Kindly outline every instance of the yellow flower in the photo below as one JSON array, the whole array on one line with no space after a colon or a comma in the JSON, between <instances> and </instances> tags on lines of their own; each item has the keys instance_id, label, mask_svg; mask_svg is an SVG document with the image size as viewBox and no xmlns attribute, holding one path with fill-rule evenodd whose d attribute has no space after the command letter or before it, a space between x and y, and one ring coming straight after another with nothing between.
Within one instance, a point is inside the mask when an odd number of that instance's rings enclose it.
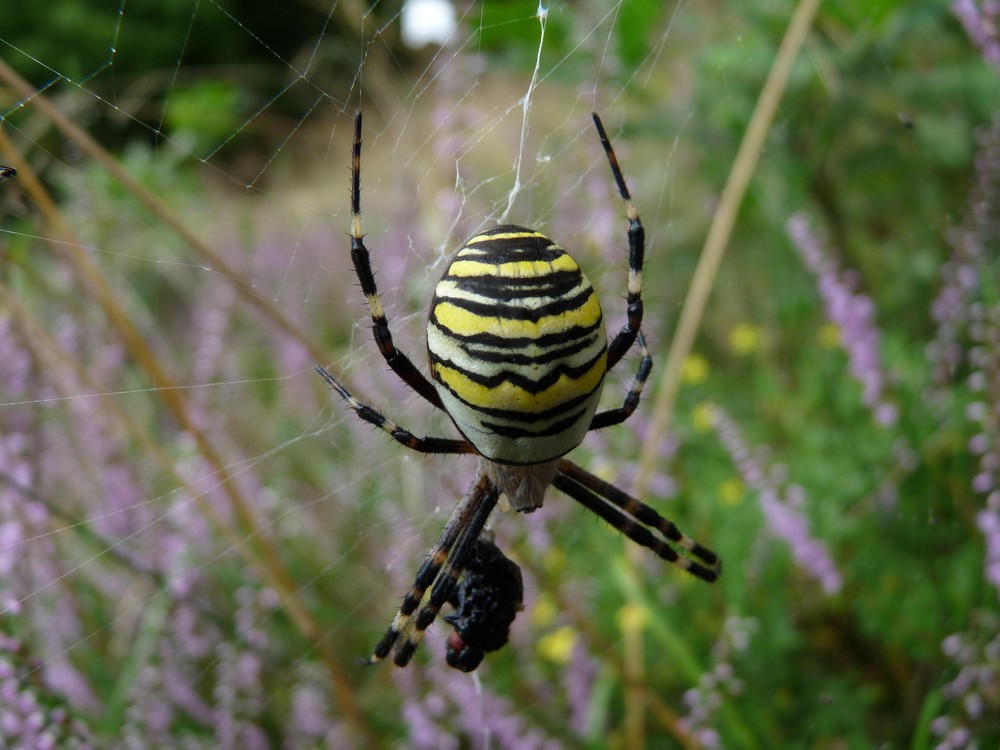
<instances>
[{"instance_id":1,"label":"yellow flower","mask_svg":"<svg viewBox=\"0 0 1000 750\"><path fill-rule=\"evenodd\" d=\"M685 360L682 367L682 377L684 381L689 384L696 385L703 382L707 379L709 371L709 365L706 358L698 354L690 354Z\"/></svg>"},{"instance_id":2,"label":"yellow flower","mask_svg":"<svg viewBox=\"0 0 1000 750\"><path fill-rule=\"evenodd\" d=\"M616 615L616 620L619 628L623 631L640 631L644 629L649 619L649 614L645 607L638 604L627 604L619 609Z\"/></svg>"},{"instance_id":3,"label":"yellow flower","mask_svg":"<svg viewBox=\"0 0 1000 750\"><path fill-rule=\"evenodd\" d=\"M540 638L537 643L537 652L542 658L562 665L568 663L577 637L574 629L569 626L564 626Z\"/></svg>"},{"instance_id":4,"label":"yellow flower","mask_svg":"<svg viewBox=\"0 0 1000 750\"><path fill-rule=\"evenodd\" d=\"M718 492L721 502L727 505L735 505L742 501L746 491L745 485L739 478L733 477L722 483L719 487Z\"/></svg>"},{"instance_id":5,"label":"yellow flower","mask_svg":"<svg viewBox=\"0 0 1000 750\"><path fill-rule=\"evenodd\" d=\"M550 573L557 574L563 571L566 567L566 558L564 552L553 545L545 554L543 558L543 565L546 571Z\"/></svg>"},{"instance_id":6,"label":"yellow flower","mask_svg":"<svg viewBox=\"0 0 1000 750\"><path fill-rule=\"evenodd\" d=\"M537 627L542 628L548 627L555 619L557 612L557 608L551 597L544 594L539 594L530 610L530 616L532 621Z\"/></svg>"},{"instance_id":7,"label":"yellow flower","mask_svg":"<svg viewBox=\"0 0 1000 750\"><path fill-rule=\"evenodd\" d=\"M820 344L823 348L830 349L838 348L842 341L840 328L835 324L827 322L819 329L818 338Z\"/></svg>"},{"instance_id":8,"label":"yellow flower","mask_svg":"<svg viewBox=\"0 0 1000 750\"><path fill-rule=\"evenodd\" d=\"M715 405L707 400L698 404L693 413L692 419L695 429L699 432L707 432L712 429L714 421Z\"/></svg>"},{"instance_id":9,"label":"yellow flower","mask_svg":"<svg viewBox=\"0 0 1000 750\"><path fill-rule=\"evenodd\" d=\"M741 323L733 327L729 334L729 346L736 354L743 355L750 354L760 349L762 338L762 331L760 327L749 323Z\"/></svg>"}]
</instances>

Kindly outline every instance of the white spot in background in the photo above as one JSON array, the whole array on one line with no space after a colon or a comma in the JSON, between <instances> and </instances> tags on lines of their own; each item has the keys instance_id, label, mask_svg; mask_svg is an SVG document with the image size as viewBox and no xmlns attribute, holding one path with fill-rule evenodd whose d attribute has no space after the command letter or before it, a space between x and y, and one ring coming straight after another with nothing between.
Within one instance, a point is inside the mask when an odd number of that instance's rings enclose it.
<instances>
[{"instance_id":1,"label":"white spot in background","mask_svg":"<svg viewBox=\"0 0 1000 750\"><path fill-rule=\"evenodd\" d=\"M403 6L401 13L401 33L404 44L411 49L418 49L430 43L444 45L456 28L456 19L454 7L449 0L411 0Z\"/></svg>"}]
</instances>

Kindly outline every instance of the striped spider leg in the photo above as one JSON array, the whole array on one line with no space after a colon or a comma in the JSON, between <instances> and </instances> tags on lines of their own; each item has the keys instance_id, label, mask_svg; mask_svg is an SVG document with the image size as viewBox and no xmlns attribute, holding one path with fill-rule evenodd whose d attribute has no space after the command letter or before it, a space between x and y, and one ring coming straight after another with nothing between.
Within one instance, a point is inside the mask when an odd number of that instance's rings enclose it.
<instances>
[{"instance_id":1,"label":"striped spider leg","mask_svg":"<svg viewBox=\"0 0 1000 750\"><path fill-rule=\"evenodd\" d=\"M376 663L387 656L400 637L405 637L396 649L394 664L402 667L408 664L420 643L426 630L435 620L442 606L452 598L464 569L465 562L470 558L488 519L499 498L499 491L485 473L481 473L468 493L454 510L441 536L418 572L414 585L406 595L400 609L386 633L374 649L370 663ZM413 614L419 606L427 589L434 584L427 603L414 618Z\"/></svg>"},{"instance_id":2,"label":"striped spider leg","mask_svg":"<svg viewBox=\"0 0 1000 750\"><path fill-rule=\"evenodd\" d=\"M373 336L381 354L391 369L411 388L436 407L443 408L440 398L434 387L407 355L395 347L370 262L370 254L364 243L361 218L361 183L362 113L358 111L355 118L354 136L352 157L351 208L351 255L354 268L370 310Z\"/></svg>"},{"instance_id":3,"label":"striped spider leg","mask_svg":"<svg viewBox=\"0 0 1000 750\"><path fill-rule=\"evenodd\" d=\"M631 347L639 333L643 315L643 306L641 298L641 276L644 259L645 245L645 233L624 178L615 153L599 116L593 112L592 117L618 189L625 206L629 226L627 234L629 249L629 273L627 291L627 319L625 324L608 346L608 356L607 369L611 369L618 363Z\"/></svg>"},{"instance_id":4,"label":"striped spider leg","mask_svg":"<svg viewBox=\"0 0 1000 750\"><path fill-rule=\"evenodd\" d=\"M661 516L651 507L583 469L569 460L564 459L559 462L559 471L553 480L553 486L576 500L636 543L651 550L664 560L707 582L715 582L721 572L721 562L716 554L682 533L673 522ZM679 554L664 539L681 547L701 562ZM656 537L647 527L655 529L663 538Z\"/></svg>"}]
</instances>

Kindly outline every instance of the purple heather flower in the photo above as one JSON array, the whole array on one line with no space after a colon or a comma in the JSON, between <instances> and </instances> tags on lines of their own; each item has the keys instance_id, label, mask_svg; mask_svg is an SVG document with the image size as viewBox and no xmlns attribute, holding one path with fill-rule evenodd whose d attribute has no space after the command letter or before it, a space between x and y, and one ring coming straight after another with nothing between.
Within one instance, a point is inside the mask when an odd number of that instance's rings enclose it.
<instances>
[{"instance_id":1,"label":"purple heather flower","mask_svg":"<svg viewBox=\"0 0 1000 750\"><path fill-rule=\"evenodd\" d=\"M737 425L724 410L717 406L712 409L713 427L747 485L758 492L759 500L767 526L771 533L787 542L797 564L818 580L826 593L835 594L842 588L842 579L824 543L810 536L807 519L800 512L805 502L805 490L797 485L788 485L783 481L775 481L775 475L780 480L784 473L780 468L777 472L767 469L760 450L752 451L746 443Z\"/></svg>"},{"instance_id":2,"label":"purple heather flower","mask_svg":"<svg viewBox=\"0 0 1000 750\"><path fill-rule=\"evenodd\" d=\"M409 697L404 705L403 713L410 730L409 741L416 747L440 748L457 747L463 735L470 738L472 748L489 747L504 750L561 750L562 744L528 723L512 702L493 693L478 678L441 666L441 673L434 678L439 691L432 691L420 697ZM402 692L415 696L417 684L412 676L400 674L406 670L399 670L393 675Z\"/></svg>"},{"instance_id":3,"label":"purple heather flower","mask_svg":"<svg viewBox=\"0 0 1000 750\"><path fill-rule=\"evenodd\" d=\"M289 727L296 733L305 738L315 741L320 739L332 728L328 711L330 704L330 698L318 685L300 684L294 687L292 702L292 719Z\"/></svg>"},{"instance_id":4,"label":"purple heather flower","mask_svg":"<svg viewBox=\"0 0 1000 750\"><path fill-rule=\"evenodd\" d=\"M989 125L977 133L978 148L975 158L975 182L968 198L969 210L962 224L947 234L953 252L941 269L941 288L931 307L931 313L938 326L935 338L928 348L934 371L934 380L939 386L945 384L968 356L970 363L974 354L966 349L964 338L968 335L980 342L987 327L982 325L984 313L978 292L985 281L980 277L988 270L992 258L986 246L996 235L996 208L999 200L997 185L1000 174L1000 114ZM978 392L984 390L986 382L980 373L974 372L969 381L969 387ZM978 347L972 347L977 350L976 358L980 360L985 353ZM972 0L952 6L974 6Z\"/></svg>"},{"instance_id":5,"label":"purple heather flower","mask_svg":"<svg viewBox=\"0 0 1000 750\"><path fill-rule=\"evenodd\" d=\"M47 669L42 670L27 660L21 644L13 638L3 638L0 642L0 747L34 749L48 747L91 748L89 736L84 727L68 717L63 708L50 708L59 692L51 689L44 677Z\"/></svg>"},{"instance_id":6,"label":"purple heather flower","mask_svg":"<svg viewBox=\"0 0 1000 750\"><path fill-rule=\"evenodd\" d=\"M971 487L976 493L987 496L985 506L977 515L977 525L985 541L984 577L1000 593L1000 493L997 489L997 481L1000 474L1000 417L997 407L1000 402L1000 305L975 304L968 307L969 336L972 345L968 353L968 361L971 369L970 378L975 380L979 386L976 400L965 407L965 418L974 425L975 434L968 442L969 451L979 458L979 469L971 479Z\"/></svg>"},{"instance_id":7,"label":"purple heather flower","mask_svg":"<svg viewBox=\"0 0 1000 750\"><path fill-rule=\"evenodd\" d=\"M226 350L226 337L232 321L233 308L237 301L235 291L231 285L220 284L198 302L200 309L191 315L197 326L193 336L198 345L194 353L192 369L189 378L193 383L208 383L216 377Z\"/></svg>"},{"instance_id":8,"label":"purple heather flower","mask_svg":"<svg viewBox=\"0 0 1000 750\"><path fill-rule=\"evenodd\" d=\"M15 400L27 392L32 366L32 358L27 348L21 345L16 339L11 320L8 315L0 316L0 351L4 352L0 360L0 393L4 394L4 400Z\"/></svg>"},{"instance_id":9,"label":"purple heather flower","mask_svg":"<svg viewBox=\"0 0 1000 750\"><path fill-rule=\"evenodd\" d=\"M212 720L212 707L201 698L192 688L189 674L184 671L186 667L200 662L193 661L193 654L177 654L173 659L163 658L163 664L148 668L157 673L156 679L163 685L155 694L165 703L169 703L171 710L179 710L210 727ZM169 702L162 700L163 696L169 698Z\"/></svg>"},{"instance_id":10,"label":"purple heather flower","mask_svg":"<svg viewBox=\"0 0 1000 750\"><path fill-rule=\"evenodd\" d=\"M1000 597L1000 491L993 491L989 496L986 507L977 514L977 525L985 540L986 546L984 565L984 572L986 580L995 587Z\"/></svg>"},{"instance_id":11,"label":"purple heather flower","mask_svg":"<svg viewBox=\"0 0 1000 750\"><path fill-rule=\"evenodd\" d=\"M570 711L568 726L578 737L585 738L590 714L590 704L594 682L600 672L600 665L589 653L584 643L577 639L563 677Z\"/></svg>"},{"instance_id":12,"label":"purple heather flower","mask_svg":"<svg viewBox=\"0 0 1000 750\"><path fill-rule=\"evenodd\" d=\"M721 738L716 730L711 728L710 723L713 716L722 705L725 696L736 696L743 692L745 684L738 676L732 662L733 657L747 650L752 633L758 629L758 622L752 618L729 617L726 621L723 633L712 649L714 665L700 677L697 687L687 690L682 698L689 711L681 720L682 727L696 737L701 745L708 749L722 747Z\"/></svg>"},{"instance_id":13,"label":"purple heather flower","mask_svg":"<svg viewBox=\"0 0 1000 750\"><path fill-rule=\"evenodd\" d=\"M1000 23L1000 5L994 0L953 0L951 7L952 11L959 19L969 37L980 51L984 59L1000 71L1000 39L998 39L998 23Z\"/></svg>"},{"instance_id":14,"label":"purple heather flower","mask_svg":"<svg viewBox=\"0 0 1000 750\"><path fill-rule=\"evenodd\" d=\"M444 750L458 747L458 739L446 733L431 716L426 706L417 699L409 699L403 704L402 711L403 719L409 730L408 739L412 746L418 750L430 750L440 748Z\"/></svg>"},{"instance_id":15,"label":"purple heather flower","mask_svg":"<svg viewBox=\"0 0 1000 750\"><path fill-rule=\"evenodd\" d=\"M996 633L996 622L991 616L973 620L969 632L947 636L942 643L942 652L959 668L955 677L942 687L942 695L948 702L945 714L937 716L931 723L932 734L941 739L936 748L960 748L975 747L969 743L983 728L992 727L1000 710L1000 637Z\"/></svg>"},{"instance_id":16,"label":"purple heather flower","mask_svg":"<svg viewBox=\"0 0 1000 750\"><path fill-rule=\"evenodd\" d=\"M1000 180L1000 115L978 135L979 147L975 157L976 180L968 199L969 208L962 225L951 233L952 255L942 270L942 288L933 309L939 331L930 353L935 361L937 382L944 385L955 368L964 363L969 367L968 386L977 398L965 407L965 418L974 425L974 434L968 443L969 452L979 457L979 468L969 482L974 492L988 496L984 508L977 514L976 523L986 543L986 556L983 564L986 580L1000 593L1000 493L997 489L1000 469L1000 304L991 301L984 287L995 274L991 269L992 253L988 249L997 232L997 207L1000 203L997 185ZM975 28L982 32L988 23L989 37L996 43L1000 2L982 2L978 6L970 1L953 5L970 32L969 13L983 11Z\"/></svg>"},{"instance_id":17,"label":"purple heather flower","mask_svg":"<svg viewBox=\"0 0 1000 750\"><path fill-rule=\"evenodd\" d=\"M855 270L840 272L837 265L802 213L791 216L786 225L786 231L810 271L816 278L819 291L824 303L827 316L840 330L842 343L848 356L851 374L862 386L864 403L873 413L876 423L885 426L894 424L898 416L897 408L884 395L886 380L880 350L882 336L875 323L875 306L871 298L856 291L860 278Z\"/></svg>"}]
</instances>

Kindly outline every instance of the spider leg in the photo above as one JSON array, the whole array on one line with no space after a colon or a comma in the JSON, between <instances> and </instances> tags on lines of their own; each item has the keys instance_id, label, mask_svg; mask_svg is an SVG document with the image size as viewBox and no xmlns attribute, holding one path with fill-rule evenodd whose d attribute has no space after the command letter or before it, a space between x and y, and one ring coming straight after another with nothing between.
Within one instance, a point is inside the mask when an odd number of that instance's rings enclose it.
<instances>
[{"instance_id":1,"label":"spider leg","mask_svg":"<svg viewBox=\"0 0 1000 750\"><path fill-rule=\"evenodd\" d=\"M444 408L436 389L407 356L395 347L377 287L370 261L370 254L364 243L361 218L360 199L361 185L360 178L362 113L358 110L355 121L352 168L351 210L352 214L351 235L351 256L354 267L370 310L374 340L387 364L405 383L436 407Z\"/></svg>"},{"instance_id":2,"label":"spider leg","mask_svg":"<svg viewBox=\"0 0 1000 750\"><path fill-rule=\"evenodd\" d=\"M472 556L475 546L486 523L499 498L500 491L483 476L478 484L486 483L485 491L476 495L476 503L456 545L433 587L428 602L420 611L414 621L414 626L412 631L398 649L394 661L396 665L402 667L407 665L420 643L427 628L434 622L442 606L451 598L459 583L467 561Z\"/></svg>"},{"instance_id":3,"label":"spider leg","mask_svg":"<svg viewBox=\"0 0 1000 750\"><path fill-rule=\"evenodd\" d=\"M627 322L614 338L608 343L607 370L611 369L619 362L635 341L640 329L643 315L643 304L641 298L641 277L645 248L644 230L626 184L615 153L599 116L593 112L593 119L620 194L624 202L629 225L628 231L629 257L629 271L627 293Z\"/></svg>"},{"instance_id":4,"label":"spider leg","mask_svg":"<svg viewBox=\"0 0 1000 750\"><path fill-rule=\"evenodd\" d=\"M441 608L452 596L464 568L487 521L499 498L499 490L484 472L453 512L440 537L418 572L414 585L406 595L399 611L383 637L375 647L370 663L376 663L387 656L401 636L405 634L403 642L397 647L394 662L397 666L406 666L417 649L425 631L436 618ZM427 604L413 617L426 591L433 584L431 594Z\"/></svg>"},{"instance_id":5,"label":"spider leg","mask_svg":"<svg viewBox=\"0 0 1000 750\"><path fill-rule=\"evenodd\" d=\"M381 414L381 413L358 400L332 374L317 364L315 369L349 405L361 419L388 433L393 439L408 448L425 454L455 454L474 453L475 449L467 441L432 436L418 437Z\"/></svg>"},{"instance_id":6,"label":"spider leg","mask_svg":"<svg viewBox=\"0 0 1000 750\"><path fill-rule=\"evenodd\" d=\"M629 418L638 406L642 392L652 369L652 358L648 350L644 335L640 330L637 337L642 357L640 364L632 384L624 399L623 406L595 414L588 430L600 429L622 423Z\"/></svg>"},{"instance_id":7,"label":"spider leg","mask_svg":"<svg viewBox=\"0 0 1000 750\"><path fill-rule=\"evenodd\" d=\"M378 663L388 655L399 638L411 625L414 613L417 609L428 587L432 585L446 562L449 553L460 531L456 518L460 505L453 513L439 539L419 569L413 585L405 596L400 608L386 632L375 647L367 663L372 664Z\"/></svg>"},{"instance_id":8,"label":"spider leg","mask_svg":"<svg viewBox=\"0 0 1000 750\"><path fill-rule=\"evenodd\" d=\"M708 582L714 582L721 572L721 562L716 554L682 533L672 522L658 514L654 509L610 484L591 474L570 461L564 459L559 462L559 472L553 481L553 485L583 505L638 544L651 550L665 560ZM668 540L688 551L702 563L681 555L662 539L654 535L647 526L653 528Z\"/></svg>"}]
</instances>

